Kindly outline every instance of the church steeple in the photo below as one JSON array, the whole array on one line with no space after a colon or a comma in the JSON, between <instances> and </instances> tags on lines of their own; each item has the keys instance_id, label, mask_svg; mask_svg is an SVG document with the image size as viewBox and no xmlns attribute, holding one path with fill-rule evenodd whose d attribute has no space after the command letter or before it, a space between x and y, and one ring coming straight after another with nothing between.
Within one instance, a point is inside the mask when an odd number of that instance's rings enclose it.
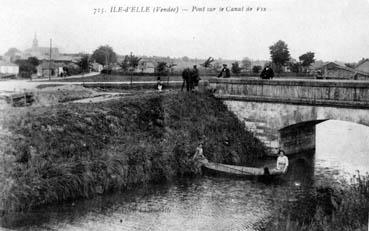
<instances>
[{"instance_id":1,"label":"church steeple","mask_svg":"<svg viewBox=\"0 0 369 231\"><path fill-rule=\"evenodd\" d=\"M37 48L38 46L38 42L36 33L35 33L32 45L32 48Z\"/></svg>"}]
</instances>

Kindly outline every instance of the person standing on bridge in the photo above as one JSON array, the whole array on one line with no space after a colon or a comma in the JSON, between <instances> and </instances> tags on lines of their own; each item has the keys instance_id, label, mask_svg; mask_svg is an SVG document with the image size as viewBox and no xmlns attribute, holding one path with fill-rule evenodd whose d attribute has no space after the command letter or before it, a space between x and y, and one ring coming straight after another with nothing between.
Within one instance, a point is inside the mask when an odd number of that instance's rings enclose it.
<instances>
[{"instance_id":1,"label":"person standing on bridge","mask_svg":"<svg viewBox=\"0 0 369 231\"><path fill-rule=\"evenodd\" d=\"M262 71L260 75L261 78L264 79L272 79L274 76L274 72L272 68L268 65L266 65L264 69Z\"/></svg>"},{"instance_id":2,"label":"person standing on bridge","mask_svg":"<svg viewBox=\"0 0 369 231\"><path fill-rule=\"evenodd\" d=\"M194 65L192 70L191 71L191 77L193 84L195 90L198 90L198 86L200 79L201 81L199 74L199 70L198 70L196 65Z\"/></svg>"},{"instance_id":3,"label":"person standing on bridge","mask_svg":"<svg viewBox=\"0 0 369 231\"><path fill-rule=\"evenodd\" d=\"M278 155L276 166L277 171L278 170L283 170L281 171L286 172L287 169L289 164L289 161L287 156L285 156L285 152L284 151L280 149L278 153L279 157Z\"/></svg>"},{"instance_id":4,"label":"person standing on bridge","mask_svg":"<svg viewBox=\"0 0 369 231\"><path fill-rule=\"evenodd\" d=\"M218 76L219 79L221 77L226 78L230 78L230 71L228 67L227 68L227 64L223 64L223 67L221 71Z\"/></svg>"},{"instance_id":5,"label":"person standing on bridge","mask_svg":"<svg viewBox=\"0 0 369 231\"><path fill-rule=\"evenodd\" d=\"M190 85L193 85L189 83L191 83L191 72L190 68L185 68L182 73L183 82L182 85L181 91L183 91L185 85L186 85L186 89L188 93L190 91L192 86Z\"/></svg>"}]
</instances>

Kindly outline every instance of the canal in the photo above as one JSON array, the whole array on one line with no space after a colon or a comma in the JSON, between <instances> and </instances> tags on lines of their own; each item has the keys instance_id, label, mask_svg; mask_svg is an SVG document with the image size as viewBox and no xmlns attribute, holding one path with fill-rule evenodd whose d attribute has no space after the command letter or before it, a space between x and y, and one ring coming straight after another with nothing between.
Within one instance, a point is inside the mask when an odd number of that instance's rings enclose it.
<instances>
[{"instance_id":1,"label":"canal","mask_svg":"<svg viewBox=\"0 0 369 231\"><path fill-rule=\"evenodd\" d=\"M18 230L255 230L270 218L276 207L276 203L283 201L294 201L294 198L309 192L313 187L325 181L341 178L349 179L358 169L362 174L369 170L369 129L365 126L339 121L328 121L317 125L316 148L315 153L300 153L290 158L290 165L288 174L281 179L271 182L261 182L254 180L235 179L222 177L206 176L194 179L182 179L166 184L143 187L130 192L120 193L99 197L94 199L68 203L56 206L51 206L30 212L26 214L12 214L1 219L1 227Z\"/></svg>"}]
</instances>

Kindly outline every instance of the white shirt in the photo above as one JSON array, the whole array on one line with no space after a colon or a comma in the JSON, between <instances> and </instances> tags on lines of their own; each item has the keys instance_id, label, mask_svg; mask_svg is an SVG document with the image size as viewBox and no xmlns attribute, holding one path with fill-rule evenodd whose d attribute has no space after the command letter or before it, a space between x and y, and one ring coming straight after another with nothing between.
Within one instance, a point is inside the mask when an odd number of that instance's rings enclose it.
<instances>
[{"instance_id":1,"label":"white shirt","mask_svg":"<svg viewBox=\"0 0 369 231\"><path fill-rule=\"evenodd\" d=\"M287 169L289 163L288 158L287 156L279 156L277 159L277 164L276 168L281 170L283 169Z\"/></svg>"}]
</instances>

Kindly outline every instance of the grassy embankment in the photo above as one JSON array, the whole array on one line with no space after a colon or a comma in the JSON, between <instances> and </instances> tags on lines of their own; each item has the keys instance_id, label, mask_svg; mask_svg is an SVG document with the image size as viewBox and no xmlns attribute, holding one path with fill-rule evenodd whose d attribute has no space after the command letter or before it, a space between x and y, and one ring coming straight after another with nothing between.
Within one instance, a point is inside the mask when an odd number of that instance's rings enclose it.
<instances>
[{"instance_id":1,"label":"grassy embankment","mask_svg":"<svg viewBox=\"0 0 369 231\"><path fill-rule=\"evenodd\" d=\"M331 231L368 231L369 193L369 175L362 176L358 175L353 177L350 181L344 180L329 179L312 189L310 193L299 195L296 200L290 203L289 192L275 200L276 213L270 223L266 226L265 231Z\"/></svg>"},{"instance_id":2,"label":"grassy embankment","mask_svg":"<svg viewBox=\"0 0 369 231\"><path fill-rule=\"evenodd\" d=\"M265 154L265 150L261 143L251 135L230 111L219 101L205 94L167 93L161 94L136 96L98 103L57 105L44 107L15 108L2 114L1 150L0 189L1 202L0 207L7 211L22 210L46 204L74 200L80 198L90 198L98 194L128 189L141 184L165 181L177 176L193 175L196 171L191 159L199 139L205 140L204 153L211 161L251 165L257 157Z\"/></svg>"}]
</instances>

